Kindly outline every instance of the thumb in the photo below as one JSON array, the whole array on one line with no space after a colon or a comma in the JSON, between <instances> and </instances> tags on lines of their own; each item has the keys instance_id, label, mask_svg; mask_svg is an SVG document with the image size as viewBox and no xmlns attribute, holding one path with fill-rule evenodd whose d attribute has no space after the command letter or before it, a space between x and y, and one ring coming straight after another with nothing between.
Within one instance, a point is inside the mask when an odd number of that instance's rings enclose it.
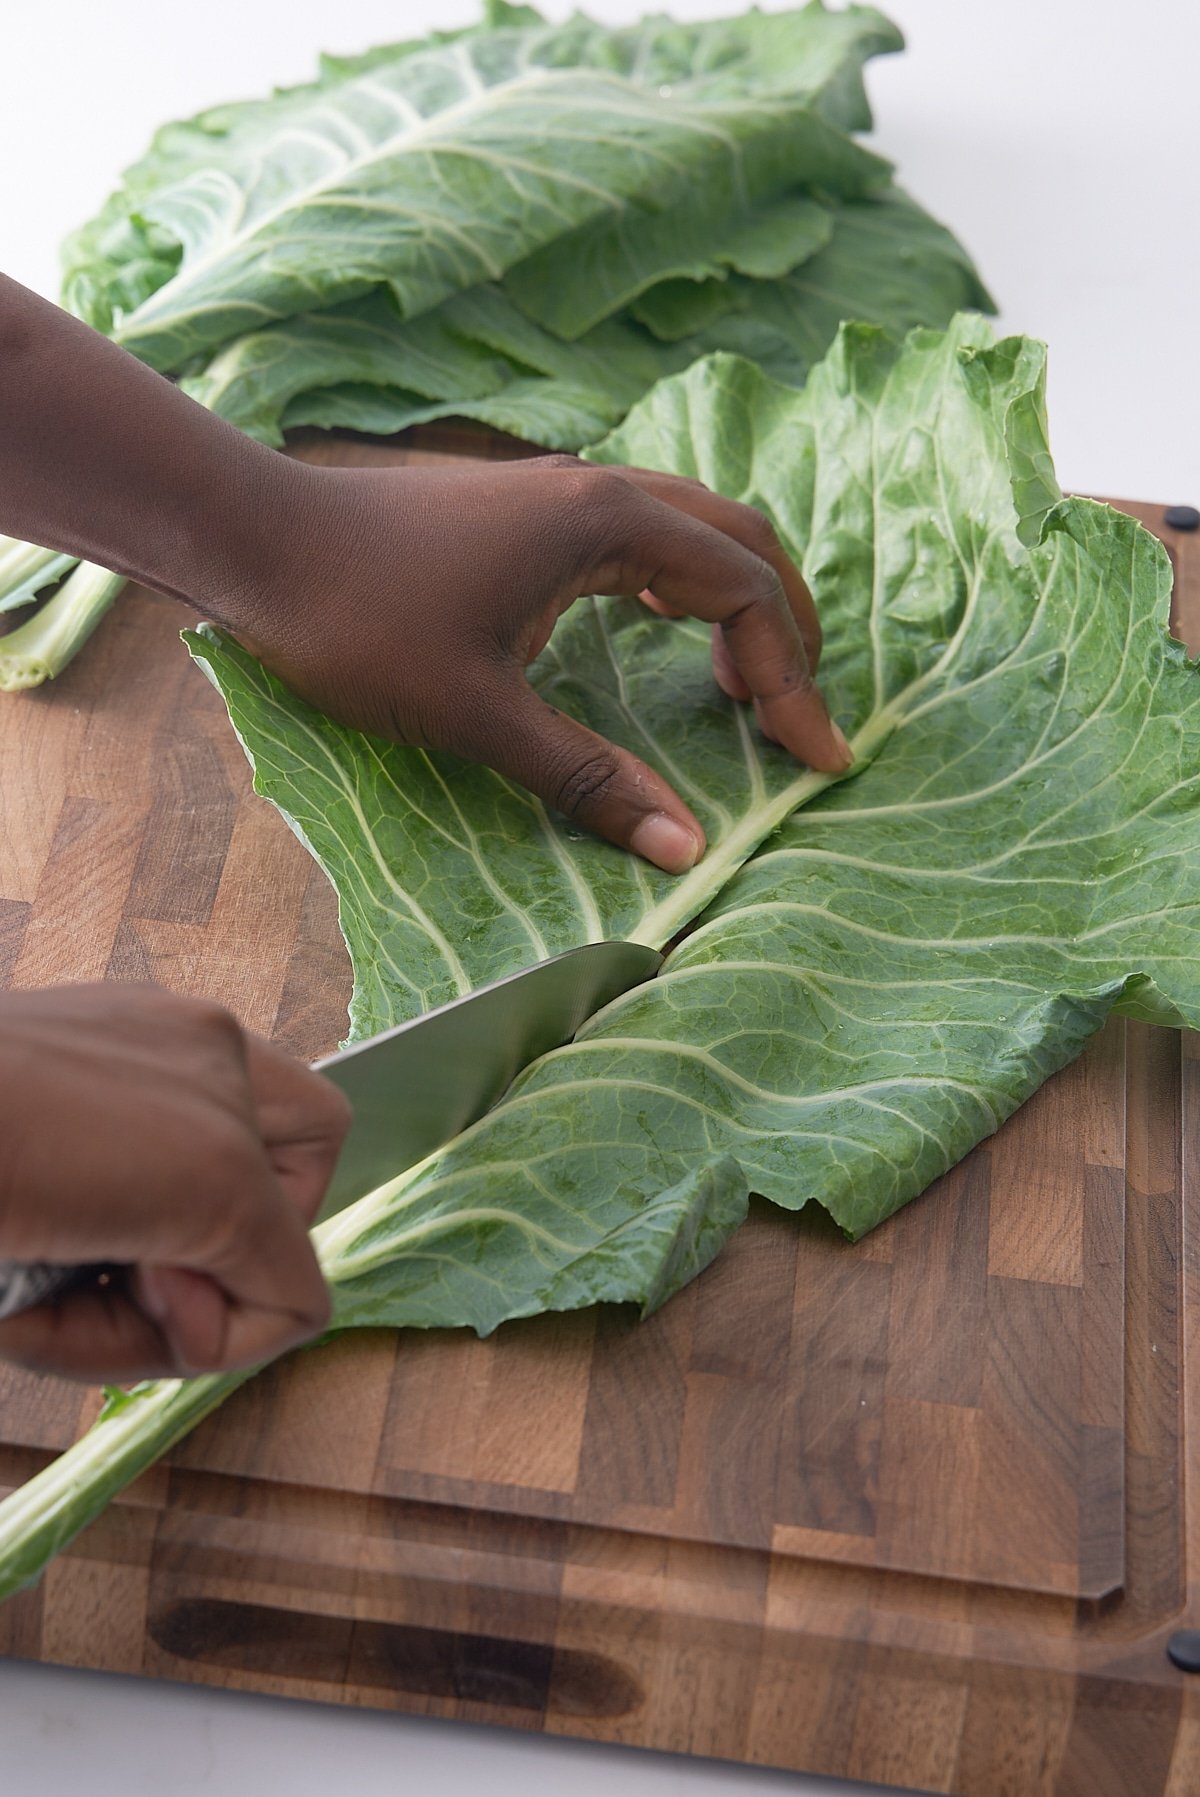
<instances>
[{"instance_id":1,"label":"thumb","mask_svg":"<svg viewBox=\"0 0 1200 1797\"><path fill-rule=\"evenodd\" d=\"M676 875L688 871L705 851L704 828L667 782L645 762L551 706L521 679L516 687L503 690L480 716L481 736L467 753L519 782L550 806L594 833Z\"/></svg>"}]
</instances>

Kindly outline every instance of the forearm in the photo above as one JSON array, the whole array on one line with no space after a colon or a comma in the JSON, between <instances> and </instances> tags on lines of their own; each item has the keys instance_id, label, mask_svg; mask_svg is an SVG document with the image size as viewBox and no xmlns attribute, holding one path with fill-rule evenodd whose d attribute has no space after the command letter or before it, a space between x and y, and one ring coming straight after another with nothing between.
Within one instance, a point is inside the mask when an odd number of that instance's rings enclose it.
<instances>
[{"instance_id":1,"label":"forearm","mask_svg":"<svg viewBox=\"0 0 1200 1797\"><path fill-rule=\"evenodd\" d=\"M731 700L752 701L765 734L820 770L840 775L854 759L813 681L821 633L805 580L764 516L693 481L643 470L591 468L572 457L388 469L314 469L252 442L87 327L0 276L0 529L85 557L189 601L234 632L298 696L343 725L481 760L561 811L674 873L690 868L704 848L703 826L657 770L546 704L524 678L564 610L581 594L650 590L656 602L712 624L715 675ZM40 627L54 600L26 628Z\"/></svg>"},{"instance_id":2,"label":"forearm","mask_svg":"<svg viewBox=\"0 0 1200 1797\"><path fill-rule=\"evenodd\" d=\"M0 532L79 555L235 622L240 601L271 568L271 549L304 502L305 469L241 434L85 324L0 274Z\"/></svg>"}]
</instances>

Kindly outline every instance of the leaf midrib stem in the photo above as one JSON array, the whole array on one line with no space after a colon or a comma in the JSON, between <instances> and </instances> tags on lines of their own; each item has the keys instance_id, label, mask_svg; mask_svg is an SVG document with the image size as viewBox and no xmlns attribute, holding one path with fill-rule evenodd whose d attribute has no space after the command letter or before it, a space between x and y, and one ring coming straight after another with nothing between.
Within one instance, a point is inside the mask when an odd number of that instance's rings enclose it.
<instances>
[{"instance_id":1,"label":"leaf midrib stem","mask_svg":"<svg viewBox=\"0 0 1200 1797\"><path fill-rule=\"evenodd\" d=\"M679 878L662 901L647 911L628 934L628 940L660 949L726 887L730 878L776 828L794 811L830 786L852 777L867 767L900 719L894 706L886 706L869 718L852 741L856 762L843 776L807 770L776 795L751 810L730 834L710 850L691 872Z\"/></svg>"}]
</instances>

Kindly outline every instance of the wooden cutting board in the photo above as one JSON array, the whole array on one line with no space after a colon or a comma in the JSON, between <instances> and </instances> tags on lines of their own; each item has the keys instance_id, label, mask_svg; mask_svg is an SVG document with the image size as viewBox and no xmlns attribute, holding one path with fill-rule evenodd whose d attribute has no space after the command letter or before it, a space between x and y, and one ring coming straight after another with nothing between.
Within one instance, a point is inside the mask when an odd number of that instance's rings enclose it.
<instances>
[{"instance_id":1,"label":"wooden cutting board","mask_svg":"<svg viewBox=\"0 0 1200 1797\"><path fill-rule=\"evenodd\" d=\"M219 1411L52 1566L41 1586L0 1607L0 1652L16 1657L488 1722L985 1797L1195 1797L1200 1790L1200 1684L1168 1662L1168 1638L1200 1623L1200 1064L1196 1039L1114 1021L989 1142L865 1242L849 1247L819 1215L794 1217L761 1204L709 1271L645 1325L621 1308L508 1324L483 1343L462 1332L357 1335L272 1369ZM329 889L276 814L258 799L220 702L179 645L180 608L139 592L125 597L91 649L52 689L0 702L0 978L25 987L72 979L146 979L213 997L305 1058L336 1045L350 983ZM92 1419L95 1398L72 1385L0 1372L0 1487L20 1483ZM426 460L481 450L478 436L436 431L392 448L336 442L337 460ZM1176 632L1200 648L1200 540L1164 530L1178 568ZM1156 528L1161 507L1127 507Z\"/></svg>"}]
</instances>

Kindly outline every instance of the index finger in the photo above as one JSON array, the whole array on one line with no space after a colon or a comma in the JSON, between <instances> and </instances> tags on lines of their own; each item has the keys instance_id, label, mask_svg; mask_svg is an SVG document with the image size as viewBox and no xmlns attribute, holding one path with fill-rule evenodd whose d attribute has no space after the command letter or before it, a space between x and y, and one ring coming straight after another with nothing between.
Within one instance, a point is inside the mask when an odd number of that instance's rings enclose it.
<instances>
[{"instance_id":1,"label":"index finger","mask_svg":"<svg viewBox=\"0 0 1200 1797\"><path fill-rule=\"evenodd\" d=\"M755 507L723 496L697 480L632 466L620 470L643 491L730 536L769 563L778 576L803 641L810 674L816 675L822 647L822 631L814 600L800 570L783 545L769 518Z\"/></svg>"},{"instance_id":2,"label":"index finger","mask_svg":"<svg viewBox=\"0 0 1200 1797\"><path fill-rule=\"evenodd\" d=\"M0 1357L35 1371L92 1383L131 1383L141 1379L175 1376L180 1368L163 1334L135 1303L122 1282L111 1286L71 1292L0 1321Z\"/></svg>"},{"instance_id":3,"label":"index finger","mask_svg":"<svg viewBox=\"0 0 1200 1797\"><path fill-rule=\"evenodd\" d=\"M256 1124L266 1153L283 1193L311 1226L331 1177L352 1118L349 1103L333 1083L260 1037L247 1033L244 1040L247 1075Z\"/></svg>"},{"instance_id":4,"label":"index finger","mask_svg":"<svg viewBox=\"0 0 1200 1797\"><path fill-rule=\"evenodd\" d=\"M846 772L854 758L813 680L801 630L794 616L779 572L765 556L687 510L656 497L642 484L617 470L604 470L605 476L620 475L622 528L616 531L611 509L619 494L612 488L607 506L596 519L598 560L602 567L619 567L623 590L650 589L658 598L688 614L720 626L734 666L746 683L764 732L814 768L831 773Z\"/></svg>"}]
</instances>

